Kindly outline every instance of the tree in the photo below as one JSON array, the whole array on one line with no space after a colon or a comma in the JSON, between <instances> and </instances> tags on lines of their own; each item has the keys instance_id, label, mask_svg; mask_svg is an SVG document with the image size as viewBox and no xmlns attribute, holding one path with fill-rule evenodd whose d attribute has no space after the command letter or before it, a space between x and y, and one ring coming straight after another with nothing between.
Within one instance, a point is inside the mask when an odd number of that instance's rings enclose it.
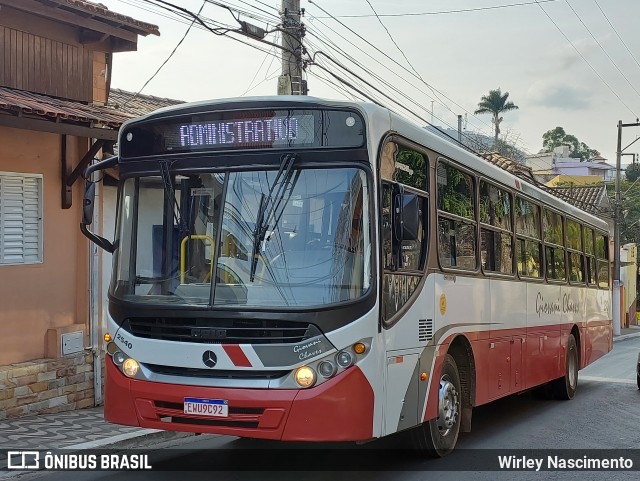
<instances>
[{"instance_id":1,"label":"tree","mask_svg":"<svg viewBox=\"0 0 640 481\"><path fill-rule=\"evenodd\" d=\"M478 109L473 113L477 114L490 113L493 115L493 121L495 128L495 137L494 139L497 143L500 132L500 128L499 126L503 119L500 115L503 112L518 109L519 107L507 100L509 96L509 92L502 93L500 88L490 91L488 95L483 95L480 102L478 104Z\"/></svg>"},{"instance_id":2,"label":"tree","mask_svg":"<svg viewBox=\"0 0 640 481\"><path fill-rule=\"evenodd\" d=\"M565 145L569 146L570 152L569 157L580 159L580 161L586 161L600 154L597 150L589 148L585 143L581 142L574 136L566 133L562 127L557 127L543 134L543 152L550 152L554 150L554 148Z\"/></svg>"},{"instance_id":3,"label":"tree","mask_svg":"<svg viewBox=\"0 0 640 481\"><path fill-rule=\"evenodd\" d=\"M633 182L637 180L640 175L640 164L633 163L633 164L628 165L625 171L625 174L626 178L629 182Z\"/></svg>"}]
</instances>

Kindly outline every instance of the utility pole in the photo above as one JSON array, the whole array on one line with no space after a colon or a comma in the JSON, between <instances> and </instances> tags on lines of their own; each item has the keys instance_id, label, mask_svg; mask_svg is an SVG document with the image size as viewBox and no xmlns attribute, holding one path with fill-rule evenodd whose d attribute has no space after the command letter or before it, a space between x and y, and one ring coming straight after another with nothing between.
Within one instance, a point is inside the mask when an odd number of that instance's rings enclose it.
<instances>
[{"instance_id":1,"label":"utility pole","mask_svg":"<svg viewBox=\"0 0 640 481\"><path fill-rule=\"evenodd\" d=\"M621 309L620 290L620 225L622 221L622 203L620 187L621 159L624 151L639 139L637 138L623 149L622 146L622 127L640 127L640 123L637 118L635 123L623 124L621 120L618 123L618 133L616 155L615 201L614 206L614 263L612 301L613 332L614 336L620 334Z\"/></svg>"},{"instance_id":2,"label":"utility pole","mask_svg":"<svg viewBox=\"0 0 640 481\"><path fill-rule=\"evenodd\" d=\"M620 293L620 236L621 210L620 176L622 151L622 121L618 121L618 131L616 155L615 199L614 208L614 264L612 300L613 334L615 336L620 335L620 322L621 316Z\"/></svg>"},{"instance_id":3,"label":"utility pole","mask_svg":"<svg viewBox=\"0 0 640 481\"><path fill-rule=\"evenodd\" d=\"M278 81L278 95L307 95L307 89L306 81L302 77L302 55L303 51L302 42L302 38L304 34L304 27L300 21L301 12L300 7L300 0L282 0L282 45L283 49L282 54L282 73Z\"/></svg>"},{"instance_id":4,"label":"utility pole","mask_svg":"<svg viewBox=\"0 0 640 481\"><path fill-rule=\"evenodd\" d=\"M461 143L462 143L462 115L459 115L457 116L458 120L458 142Z\"/></svg>"}]
</instances>

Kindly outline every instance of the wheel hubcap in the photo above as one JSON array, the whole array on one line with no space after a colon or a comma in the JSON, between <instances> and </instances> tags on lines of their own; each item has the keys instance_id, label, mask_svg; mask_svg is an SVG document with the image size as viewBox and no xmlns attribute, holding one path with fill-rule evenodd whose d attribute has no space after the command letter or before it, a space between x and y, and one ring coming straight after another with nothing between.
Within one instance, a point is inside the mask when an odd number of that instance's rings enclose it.
<instances>
[{"instance_id":1,"label":"wheel hubcap","mask_svg":"<svg viewBox=\"0 0 640 481\"><path fill-rule=\"evenodd\" d=\"M446 436L455 425L457 421L459 413L459 395L454 385L448 376L444 375L440 380L439 395L438 414L437 425L440 432L441 436Z\"/></svg>"}]
</instances>

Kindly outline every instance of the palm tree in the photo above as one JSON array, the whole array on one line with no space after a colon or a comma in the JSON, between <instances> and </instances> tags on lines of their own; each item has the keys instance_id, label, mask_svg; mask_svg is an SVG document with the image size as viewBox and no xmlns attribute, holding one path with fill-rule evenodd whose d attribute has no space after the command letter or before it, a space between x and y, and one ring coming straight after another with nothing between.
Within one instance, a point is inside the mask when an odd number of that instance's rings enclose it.
<instances>
[{"instance_id":1,"label":"palm tree","mask_svg":"<svg viewBox=\"0 0 640 481\"><path fill-rule=\"evenodd\" d=\"M501 112L519 109L513 102L507 102L509 94L508 92L502 93L500 88L490 91L488 95L483 95L480 102L478 104L478 109L473 113L478 114L489 113L493 114L493 121L495 128L495 141L497 142L500 131L499 125L502 121L503 117L499 116Z\"/></svg>"}]
</instances>

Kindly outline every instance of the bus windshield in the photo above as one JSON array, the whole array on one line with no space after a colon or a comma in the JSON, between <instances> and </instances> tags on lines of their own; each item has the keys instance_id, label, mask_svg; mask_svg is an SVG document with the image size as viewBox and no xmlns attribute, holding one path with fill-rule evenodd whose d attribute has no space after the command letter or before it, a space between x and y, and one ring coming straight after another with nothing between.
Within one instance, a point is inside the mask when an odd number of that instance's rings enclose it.
<instances>
[{"instance_id":1,"label":"bus windshield","mask_svg":"<svg viewBox=\"0 0 640 481\"><path fill-rule=\"evenodd\" d=\"M221 173L168 174L129 178L123 182L121 192L114 269L111 291L114 297L129 301L167 304L267 307L306 307L354 300L364 295L371 283L371 246L368 190L365 171L355 168L299 169L290 165L286 176L276 170L261 170Z\"/></svg>"}]
</instances>

